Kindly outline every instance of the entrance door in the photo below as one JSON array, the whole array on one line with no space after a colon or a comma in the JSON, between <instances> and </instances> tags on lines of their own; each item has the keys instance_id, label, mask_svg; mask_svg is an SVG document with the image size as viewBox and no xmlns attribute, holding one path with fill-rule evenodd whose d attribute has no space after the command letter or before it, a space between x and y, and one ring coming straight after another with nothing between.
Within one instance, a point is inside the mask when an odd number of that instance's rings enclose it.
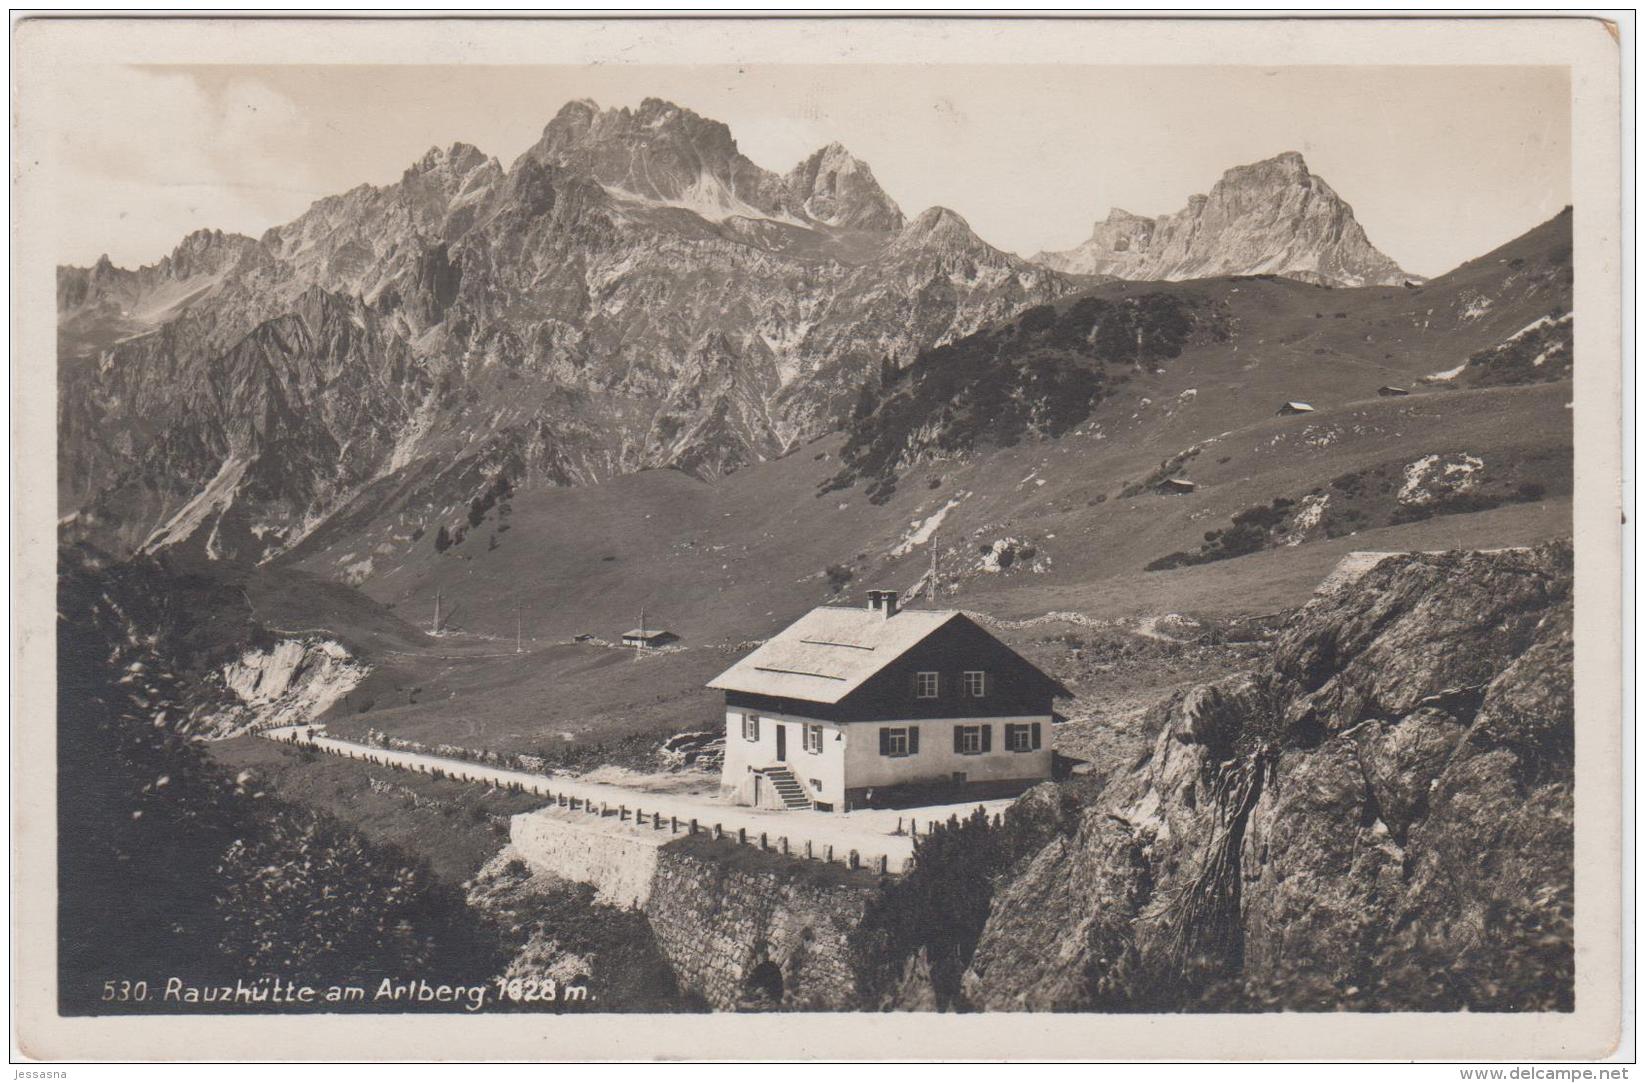
<instances>
[{"instance_id":1,"label":"entrance door","mask_svg":"<svg viewBox=\"0 0 1645 1083\"><path fill-rule=\"evenodd\" d=\"M775 727L776 739L776 761L781 762L786 762L787 740L786 736L787 728L785 724L779 723Z\"/></svg>"}]
</instances>

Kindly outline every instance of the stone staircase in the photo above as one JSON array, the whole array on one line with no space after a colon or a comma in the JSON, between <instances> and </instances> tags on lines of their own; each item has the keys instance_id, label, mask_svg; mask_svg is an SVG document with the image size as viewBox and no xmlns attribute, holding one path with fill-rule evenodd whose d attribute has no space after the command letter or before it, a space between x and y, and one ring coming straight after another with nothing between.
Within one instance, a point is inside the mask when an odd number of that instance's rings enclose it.
<instances>
[{"instance_id":1,"label":"stone staircase","mask_svg":"<svg viewBox=\"0 0 1645 1083\"><path fill-rule=\"evenodd\" d=\"M791 810L808 810L813 808L812 802L799 782L790 769L780 766L772 766L764 769L763 773L775 788L786 809Z\"/></svg>"}]
</instances>

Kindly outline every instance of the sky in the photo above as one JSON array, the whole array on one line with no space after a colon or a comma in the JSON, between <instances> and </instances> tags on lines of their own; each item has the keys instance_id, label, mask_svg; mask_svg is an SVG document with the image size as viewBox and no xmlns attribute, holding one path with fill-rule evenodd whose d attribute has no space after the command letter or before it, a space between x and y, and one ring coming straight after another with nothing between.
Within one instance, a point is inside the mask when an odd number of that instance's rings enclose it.
<instances>
[{"instance_id":1,"label":"sky","mask_svg":"<svg viewBox=\"0 0 1645 1083\"><path fill-rule=\"evenodd\" d=\"M838 140L865 162L910 218L934 204L956 210L990 244L1024 255L1073 247L1115 206L1147 216L1173 212L1232 167L1293 149L1351 205L1372 242L1410 272L1432 277L1493 248L1556 214L1571 199L1569 71L1553 67L1168 67L885 65L751 66L312 66L80 67L59 72L53 106L63 111L51 169L59 197L58 248L62 263L89 264L105 252L122 267L154 262L194 228L220 228L254 235L295 217L315 200L365 183L390 184L431 146L467 142L510 165L567 100L589 98L608 108L659 96L728 124L745 156L782 173L817 148Z\"/></svg>"}]
</instances>

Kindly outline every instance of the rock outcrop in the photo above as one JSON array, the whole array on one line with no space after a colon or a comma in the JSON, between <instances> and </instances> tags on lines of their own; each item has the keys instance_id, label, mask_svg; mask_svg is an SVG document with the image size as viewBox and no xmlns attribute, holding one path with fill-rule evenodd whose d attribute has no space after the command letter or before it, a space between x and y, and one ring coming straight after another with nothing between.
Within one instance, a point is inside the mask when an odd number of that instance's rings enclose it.
<instances>
[{"instance_id":1,"label":"rock outcrop","mask_svg":"<svg viewBox=\"0 0 1645 1083\"><path fill-rule=\"evenodd\" d=\"M1011 811L1056 819L1051 840L1029 849L999 883L962 987L969 1005L984 1010L1570 1010L1573 1000L1572 889L1572 631L1570 547L1556 543L1533 550L1393 556L1322 594L1297 614L1276 644L1272 668L1178 693L1152 715L1160 730L1147 760L1086 801L1067 800L1048 784Z\"/></svg>"},{"instance_id":2,"label":"rock outcrop","mask_svg":"<svg viewBox=\"0 0 1645 1083\"><path fill-rule=\"evenodd\" d=\"M1207 195L1193 195L1184 210L1150 219L1115 208L1105 220L1097 222L1088 241L1069 251L1039 253L1033 262L1067 273L1107 275L1134 280L1176 280L1238 274L1276 274L1328 285L1345 286L1396 285L1412 278L1370 243L1350 208L1322 178L1310 172L1301 154L1287 152L1267 160L1228 170Z\"/></svg>"}]
</instances>

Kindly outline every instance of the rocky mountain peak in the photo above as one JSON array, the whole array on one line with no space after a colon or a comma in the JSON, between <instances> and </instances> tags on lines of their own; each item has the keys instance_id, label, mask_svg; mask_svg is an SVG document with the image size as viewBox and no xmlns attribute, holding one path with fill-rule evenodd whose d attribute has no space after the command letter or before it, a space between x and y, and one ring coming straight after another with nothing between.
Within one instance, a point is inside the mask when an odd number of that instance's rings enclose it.
<instances>
[{"instance_id":1,"label":"rocky mountain peak","mask_svg":"<svg viewBox=\"0 0 1645 1083\"><path fill-rule=\"evenodd\" d=\"M157 270L163 274L181 278L202 273L214 273L238 261L247 251L256 247L258 242L249 237L214 229L201 229L187 235L171 253L160 261Z\"/></svg>"},{"instance_id":2,"label":"rocky mountain peak","mask_svg":"<svg viewBox=\"0 0 1645 1083\"><path fill-rule=\"evenodd\" d=\"M1037 254L1035 263L1069 273L1116 275L1123 278L1169 280L1236 274L1279 274L1335 286L1396 285L1409 276L1368 241L1352 210L1325 181L1310 171L1301 153L1287 151L1273 157L1228 169L1207 193L1190 196L1183 210L1150 220L1116 209L1094 227L1091 238L1075 249Z\"/></svg>"},{"instance_id":3,"label":"rocky mountain peak","mask_svg":"<svg viewBox=\"0 0 1645 1083\"><path fill-rule=\"evenodd\" d=\"M1274 157L1257 162L1233 167L1226 171L1207 196L1199 197L1208 202L1238 198L1284 200L1289 190L1316 193L1322 197L1336 199L1335 193L1322 179L1311 173L1301 153L1288 151Z\"/></svg>"},{"instance_id":4,"label":"rocky mountain peak","mask_svg":"<svg viewBox=\"0 0 1645 1083\"><path fill-rule=\"evenodd\" d=\"M935 206L923 212L908 224L900 240L910 243L967 243L980 240L963 217L948 208Z\"/></svg>"},{"instance_id":5,"label":"rocky mountain peak","mask_svg":"<svg viewBox=\"0 0 1645 1083\"><path fill-rule=\"evenodd\" d=\"M589 101L569 102L545 128L542 138L525 156L542 163L585 172L608 190L624 197L684 207L716 222L733 215L778 216L785 210L782 180L743 157L728 127L670 102L647 97L636 110L625 107L602 110Z\"/></svg>"},{"instance_id":6,"label":"rocky mountain peak","mask_svg":"<svg viewBox=\"0 0 1645 1083\"><path fill-rule=\"evenodd\" d=\"M902 228L904 217L899 207L881 188L868 165L854 156L839 142L831 142L797 165L787 177L785 183L793 208L816 222L841 228L894 232Z\"/></svg>"},{"instance_id":7,"label":"rocky mountain peak","mask_svg":"<svg viewBox=\"0 0 1645 1083\"><path fill-rule=\"evenodd\" d=\"M431 147L420 160L407 169L407 175L426 174L441 171L464 173L486 164L490 160L484 153L472 145L456 141L449 148Z\"/></svg>"}]
</instances>

